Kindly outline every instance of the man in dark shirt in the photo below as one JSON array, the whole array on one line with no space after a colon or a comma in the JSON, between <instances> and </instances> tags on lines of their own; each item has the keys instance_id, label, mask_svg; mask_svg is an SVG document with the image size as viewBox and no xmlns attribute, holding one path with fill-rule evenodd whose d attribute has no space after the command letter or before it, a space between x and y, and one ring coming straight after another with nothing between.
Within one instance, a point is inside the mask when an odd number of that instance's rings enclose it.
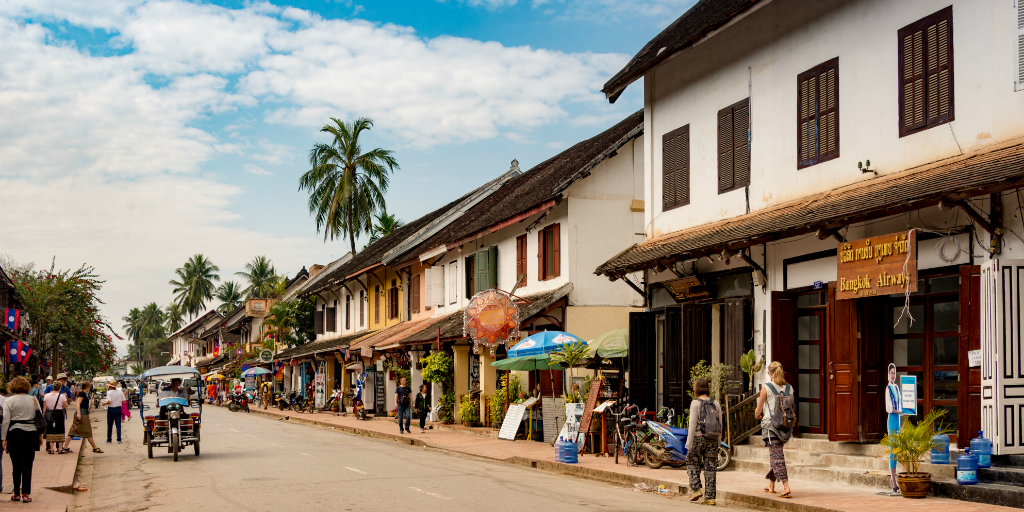
<instances>
[{"instance_id":1,"label":"man in dark shirt","mask_svg":"<svg viewBox=\"0 0 1024 512\"><path fill-rule=\"evenodd\" d=\"M411 408L410 399L412 391L408 385L405 377L402 377L399 382L399 385L396 389L395 402L397 406L397 416L400 429L400 433L409 432L411 420Z\"/></svg>"}]
</instances>

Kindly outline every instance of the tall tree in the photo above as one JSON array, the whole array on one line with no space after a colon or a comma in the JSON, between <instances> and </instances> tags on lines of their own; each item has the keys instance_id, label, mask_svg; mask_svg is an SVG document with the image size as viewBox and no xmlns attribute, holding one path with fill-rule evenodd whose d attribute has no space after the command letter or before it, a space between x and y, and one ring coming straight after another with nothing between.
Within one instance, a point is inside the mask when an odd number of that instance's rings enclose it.
<instances>
[{"instance_id":1,"label":"tall tree","mask_svg":"<svg viewBox=\"0 0 1024 512\"><path fill-rule=\"evenodd\" d=\"M247 290L250 295L256 298L267 298L276 282L277 278L274 267L269 259L264 256L257 256L250 262L245 264L246 272L237 272L236 275L243 278L247 282L248 286Z\"/></svg>"},{"instance_id":2,"label":"tall tree","mask_svg":"<svg viewBox=\"0 0 1024 512\"><path fill-rule=\"evenodd\" d=\"M217 288L215 295L216 300L221 304L217 307L217 311L223 314L227 314L243 303L245 298L244 292L236 282L232 281L226 281Z\"/></svg>"},{"instance_id":3,"label":"tall tree","mask_svg":"<svg viewBox=\"0 0 1024 512\"><path fill-rule=\"evenodd\" d=\"M372 228L371 236L369 242L371 244L391 234L393 230L404 225L404 221L396 217L396 215L387 213L383 210L374 215L375 222Z\"/></svg>"},{"instance_id":4,"label":"tall tree","mask_svg":"<svg viewBox=\"0 0 1024 512\"><path fill-rule=\"evenodd\" d=\"M165 320L165 330L169 335L181 329L184 324L184 312L182 307L178 302L173 302L165 308L164 318Z\"/></svg>"},{"instance_id":5,"label":"tall tree","mask_svg":"<svg viewBox=\"0 0 1024 512\"><path fill-rule=\"evenodd\" d=\"M187 261L183 266L175 271L179 279L168 281L174 288L177 302L181 304L190 319L204 311L208 300L212 300L215 288L213 282L220 280L218 267L201 254L196 254Z\"/></svg>"},{"instance_id":6,"label":"tall tree","mask_svg":"<svg viewBox=\"0 0 1024 512\"><path fill-rule=\"evenodd\" d=\"M140 339L147 339L164 337L165 333L164 320L164 312L154 301L144 306L140 313Z\"/></svg>"},{"instance_id":7,"label":"tall tree","mask_svg":"<svg viewBox=\"0 0 1024 512\"><path fill-rule=\"evenodd\" d=\"M122 317L122 319L125 323L123 326L125 333L130 341L137 342L139 338L141 326L141 311L137 308L132 308L127 316Z\"/></svg>"},{"instance_id":8,"label":"tall tree","mask_svg":"<svg viewBox=\"0 0 1024 512\"><path fill-rule=\"evenodd\" d=\"M300 177L299 189L308 191L310 195L308 202L309 212L315 215L318 231L323 229L325 240L348 236L352 255L356 253L355 237L370 232L372 215L385 209L384 195L389 185L389 174L400 168L391 151L378 148L363 153L359 141L360 134L373 128L373 121L368 118L359 118L349 123L331 117L332 124L325 125L320 132L332 134L333 140L329 143L315 143L308 156L311 169Z\"/></svg>"}]
</instances>

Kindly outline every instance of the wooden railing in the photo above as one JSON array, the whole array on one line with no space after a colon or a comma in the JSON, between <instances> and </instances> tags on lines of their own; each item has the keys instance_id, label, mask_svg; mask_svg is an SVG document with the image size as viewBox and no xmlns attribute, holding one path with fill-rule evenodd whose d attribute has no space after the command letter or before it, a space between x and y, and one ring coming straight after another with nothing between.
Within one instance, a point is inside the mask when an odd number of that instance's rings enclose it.
<instances>
[{"instance_id":1,"label":"wooden railing","mask_svg":"<svg viewBox=\"0 0 1024 512\"><path fill-rule=\"evenodd\" d=\"M758 394L744 395L729 395L725 396L726 424L726 431L725 440L731 446L741 443L753 435L761 431L760 421L754 418Z\"/></svg>"}]
</instances>

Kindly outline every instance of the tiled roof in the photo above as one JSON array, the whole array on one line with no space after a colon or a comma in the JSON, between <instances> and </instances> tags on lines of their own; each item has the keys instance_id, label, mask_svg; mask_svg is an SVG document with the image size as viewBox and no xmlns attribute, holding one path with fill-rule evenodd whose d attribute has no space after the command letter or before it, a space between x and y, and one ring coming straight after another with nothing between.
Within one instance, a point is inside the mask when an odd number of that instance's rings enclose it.
<instances>
[{"instance_id":1,"label":"tiled roof","mask_svg":"<svg viewBox=\"0 0 1024 512\"><path fill-rule=\"evenodd\" d=\"M826 230L935 205L942 201L948 203L980 195L1008 190L1024 186L1024 139L1017 139L990 148L904 171L870 179L733 218L683 230L633 245L598 267L594 273L617 276L653 267L660 261L664 264L697 258L720 252L724 249L736 250L769 241L814 232L821 228Z\"/></svg>"},{"instance_id":2,"label":"tiled roof","mask_svg":"<svg viewBox=\"0 0 1024 512\"><path fill-rule=\"evenodd\" d=\"M644 73L665 61L678 52L687 49L707 34L719 28L760 0L700 0L648 43L629 61L625 67L605 83L602 91L611 102L615 101L628 85L642 77Z\"/></svg>"},{"instance_id":3,"label":"tiled roof","mask_svg":"<svg viewBox=\"0 0 1024 512\"><path fill-rule=\"evenodd\" d=\"M283 351L275 356L275 359L287 359L304 356L316 353L334 351L338 346L349 347L352 342L371 335L378 331L363 331L358 333L341 336L327 338L294 347Z\"/></svg>"},{"instance_id":4,"label":"tiled roof","mask_svg":"<svg viewBox=\"0 0 1024 512\"><path fill-rule=\"evenodd\" d=\"M352 349L360 349L364 347L369 347L383 349L392 345L396 345L411 334L417 333L422 331L428 329L444 317L432 317L426 319L402 322L384 330L372 336L360 340L351 346Z\"/></svg>"}]
</instances>

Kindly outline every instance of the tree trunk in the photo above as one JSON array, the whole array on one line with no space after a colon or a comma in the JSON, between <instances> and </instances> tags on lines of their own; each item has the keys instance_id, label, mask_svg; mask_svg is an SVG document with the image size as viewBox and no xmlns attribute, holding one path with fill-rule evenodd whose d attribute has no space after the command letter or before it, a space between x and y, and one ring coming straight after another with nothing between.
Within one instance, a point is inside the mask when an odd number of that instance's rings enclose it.
<instances>
[{"instance_id":1,"label":"tree trunk","mask_svg":"<svg viewBox=\"0 0 1024 512\"><path fill-rule=\"evenodd\" d=\"M354 257L356 253L355 237L354 214L352 210L352 199L350 194L349 202L350 202L348 214L348 227L350 242L351 249L351 253Z\"/></svg>"}]
</instances>

